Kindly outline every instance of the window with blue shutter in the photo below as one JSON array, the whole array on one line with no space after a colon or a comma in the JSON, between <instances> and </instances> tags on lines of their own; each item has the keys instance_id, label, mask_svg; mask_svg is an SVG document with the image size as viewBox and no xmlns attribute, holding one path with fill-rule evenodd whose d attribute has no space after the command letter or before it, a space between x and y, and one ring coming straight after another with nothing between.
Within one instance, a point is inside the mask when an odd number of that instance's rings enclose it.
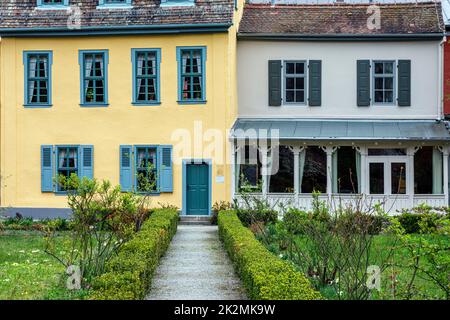
<instances>
[{"instance_id":1,"label":"window with blue shutter","mask_svg":"<svg viewBox=\"0 0 450 320\"><path fill-rule=\"evenodd\" d=\"M157 195L162 192L173 192L173 172L172 149L172 145L120 145L120 184L123 192L127 192L148 193Z\"/></svg>"},{"instance_id":2,"label":"window with blue shutter","mask_svg":"<svg viewBox=\"0 0 450 320\"><path fill-rule=\"evenodd\" d=\"M41 148L41 192L53 192L53 174L54 168L53 145L42 145Z\"/></svg>"},{"instance_id":3,"label":"window with blue shutter","mask_svg":"<svg viewBox=\"0 0 450 320\"><path fill-rule=\"evenodd\" d=\"M159 147L160 153L160 166L159 164L160 172L160 192L173 192L173 175L172 152L172 145L162 145Z\"/></svg>"},{"instance_id":4,"label":"window with blue shutter","mask_svg":"<svg viewBox=\"0 0 450 320\"><path fill-rule=\"evenodd\" d=\"M132 145L120 145L120 180L121 190L124 192L133 192L133 183L132 160Z\"/></svg>"}]
</instances>

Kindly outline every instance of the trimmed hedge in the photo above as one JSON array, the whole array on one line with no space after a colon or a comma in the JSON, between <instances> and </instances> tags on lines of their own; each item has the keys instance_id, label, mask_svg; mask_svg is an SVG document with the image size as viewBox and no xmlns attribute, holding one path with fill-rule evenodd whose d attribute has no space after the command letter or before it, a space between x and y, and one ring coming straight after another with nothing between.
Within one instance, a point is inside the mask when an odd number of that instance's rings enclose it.
<instances>
[{"instance_id":1,"label":"trimmed hedge","mask_svg":"<svg viewBox=\"0 0 450 320\"><path fill-rule=\"evenodd\" d=\"M120 248L118 255L113 258L106 266L107 272L93 280L93 289L89 299L98 300L136 300L143 299L148 291L155 270L159 263L160 257L164 254L168 247L172 238L176 232L179 217L177 211L173 209L157 209L152 214L144 223L140 231L129 241Z\"/></svg>"},{"instance_id":2,"label":"trimmed hedge","mask_svg":"<svg viewBox=\"0 0 450 320\"><path fill-rule=\"evenodd\" d=\"M227 251L237 270L246 289L249 298L255 300L313 300L322 298L320 294L312 288L306 277L300 272L296 271L291 263L278 258L271 253L257 240L252 232L242 224L237 215L234 211L221 211L218 218L219 233Z\"/></svg>"}]
</instances>

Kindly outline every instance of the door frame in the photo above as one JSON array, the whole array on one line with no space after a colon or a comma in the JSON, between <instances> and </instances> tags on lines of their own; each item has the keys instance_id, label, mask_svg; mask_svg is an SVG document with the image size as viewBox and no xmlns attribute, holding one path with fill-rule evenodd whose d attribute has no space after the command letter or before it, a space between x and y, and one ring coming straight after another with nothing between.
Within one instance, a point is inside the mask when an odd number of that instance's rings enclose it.
<instances>
[{"instance_id":1,"label":"door frame","mask_svg":"<svg viewBox=\"0 0 450 320\"><path fill-rule=\"evenodd\" d=\"M212 206L212 159L183 159L182 162L182 210L181 215L187 215L187 169L188 165L193 164L200 164L204 163L204 164L208 165L208 215L205 216L211 216ZM194 217L196 215L191 215ZM201 215L204 216L206 215Z\"/></svg>"},{"instance_id":2,"label":"door frame","mask_svg":"<svg viewBox=\"0 0 450 320\"><path fill-rule=\"evenodd\" d=\"M384 193L378 195L390 196L394 195L394 196L398 195L392 193L391 167L391 163L402 162L406 163L405 164L406 192L405 195L408 195L412 192L409 189L409 179L412 179L409 175L409 166L411 165L408 160L409 160L407 155L390 155L386 156L367 156L366 167L367 176L366 174L367 193L368 195L377 196L377 194L370 194L370 163L383 163L384 171Z\"/></svg>"}]
</instances>

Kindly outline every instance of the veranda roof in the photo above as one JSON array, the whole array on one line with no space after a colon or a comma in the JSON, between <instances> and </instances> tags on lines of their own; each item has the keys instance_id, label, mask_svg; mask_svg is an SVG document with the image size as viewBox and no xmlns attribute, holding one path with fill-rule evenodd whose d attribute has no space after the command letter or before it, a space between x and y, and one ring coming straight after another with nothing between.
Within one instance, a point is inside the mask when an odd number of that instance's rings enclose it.
<instances>
[{"instance_id":1,"label":"veranda roof","mask_svg":"<svg viewBox=\"0 0 450 320\"><path fill-rule=\"evenodd\" d=\"M329 120L265 119L237 119L233 127L231 133L231 138L239 139L258 138L264 138L265 132L273 136L277 133L270 130L278 130L279 134L279 139L286 140L294 139L297 140L405 140L418 141L450 141L449 123L447 121L425 120Z\"/></svg>"}]
</instances>

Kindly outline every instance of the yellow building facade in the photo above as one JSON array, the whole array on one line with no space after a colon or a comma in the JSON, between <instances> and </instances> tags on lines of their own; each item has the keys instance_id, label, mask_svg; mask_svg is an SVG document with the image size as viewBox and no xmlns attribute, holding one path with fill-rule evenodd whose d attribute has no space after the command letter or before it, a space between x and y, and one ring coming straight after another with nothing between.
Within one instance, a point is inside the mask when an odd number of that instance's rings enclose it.
<instances>
[{"instance_id":1,"label":"yellow building facade","mask_svg":"<svg viewBox=\"0 0 450 320\"><path fill-rule=\"evenodd\" d=\"M186 166L192 159L203 160L209 168L208 187L209 197L208 206L217 201L231 199L231 178L227 131L235 121L237 112L236 81L236 25L231 24L226 29L217 31L213 29L193 32L170 32L162 35L157 32L137 34L131 32L118 35L89 33L89 35L79 34L22 36L3 32L0 50L1 156L1 206L24 212L28 210L67 208L67 197L55 190L43 193L42 145L56 146L89 145L93 147L93 178L109 180L116 186L121 182L121 159L120 146L163 145L172 145L172 187L170 192L156 192L153 198L153 204L163 203L175 205L188 215L186 200L187 195ZM133 105L133 49L155 48L159 50L159 103L150 105ZM80 52L106 50L108 58L106 62L107 106L84 106L80 94L82 87L80 68ZM26 94L26 52L51 52L51 105L46 107L27 107ZM176 57L180 48L200 47L204 49L204 100L200 103L180 103L180 57ZM53 155L53 173L57 172L59 155ZM237 19L238 11L233 10L233 19ZM81 157L76 160L81 164Z\"/></svg>"}]
</instances>

